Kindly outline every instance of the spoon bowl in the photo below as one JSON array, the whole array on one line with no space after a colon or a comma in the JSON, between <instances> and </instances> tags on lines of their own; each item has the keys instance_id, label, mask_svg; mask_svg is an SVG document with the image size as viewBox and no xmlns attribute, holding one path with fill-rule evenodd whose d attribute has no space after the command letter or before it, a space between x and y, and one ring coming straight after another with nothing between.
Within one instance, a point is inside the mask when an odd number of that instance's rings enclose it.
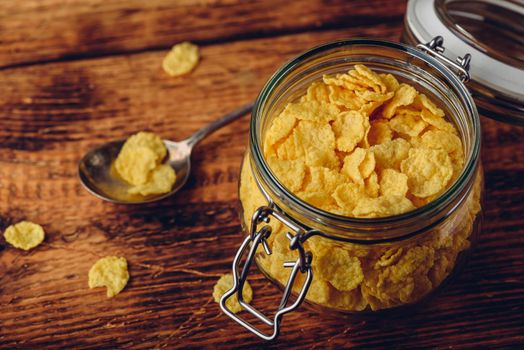
<instances>
[{"instance_id":1,"label":"spoon bowl","mask_svg":"<svg viewBox=\"0 0 524 350\"><path fill-rule=\"evenodd\" d=\"M249 104L230 113L218 120L201 129L189 138L183 141L177 142L169 140L162 140L167 150L167 154L164 164L168 164L175 170L176 180L171 190L167 193L145 196L138 194L132 194L128 192L132 186L120 178L113 165L126 139L106 143L91 150L83 156L78 165L78 172L81 183L92 195L109 202L123 204L139 204L157 201L167 197L179 191L185 184L189 178L191 166L190 161L192 148L207 135L221 127L237 119L252 109L253 104Z\"/></svg>"},{"instance_id":2,"label":"spoon bowl","mask_svg":"<svg viewBox=\"0 0 524 350\"><path fill-rule=\"evenodd\" d=\"M89 151L79 162L79 176L81 181L84 186L90 193L99 198L114 203L135 204L152 202L167 197L176 192L186 183L190 173L190 150L185 142L175 142L167 140L163 140L168 153L163 164L168 164L175 170L176 180L170 192L162 194L144 196L139 194L132 194L128 192L132 186L120 178L115 169L113 163L126 140L125 139L106 143Z\"/></svg>"}]
</instances>

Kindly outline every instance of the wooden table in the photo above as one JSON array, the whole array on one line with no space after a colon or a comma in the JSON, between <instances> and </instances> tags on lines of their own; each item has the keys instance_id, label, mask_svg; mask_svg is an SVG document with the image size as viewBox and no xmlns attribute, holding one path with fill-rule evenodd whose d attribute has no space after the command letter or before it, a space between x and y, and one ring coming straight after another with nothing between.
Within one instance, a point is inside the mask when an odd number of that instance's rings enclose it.
<instances>
[{"instance_id":1,"label":"wooden table","mask_svg":"<svg viewBox=\"0 0 524 350\"><path fill-rule=\"evenodd\" d=\"M486 175L485 223L480 242L464 272L442 295L408 316L361 321L339 319L301 309L285 317L282 334L276 342L265 344L222 314L210 295L218 276L229 271L232 258L242 236L236 211L239 164L247 143L248 117L238 121L209 137L194 152L192 178L178 195L157 203L140 206L113 205L94 198L82 188L77 178L77 161L91 147L148 128L166 138L181 139L230 110L254 99L266 80L286 59L316 44L345 37L374 37L399 40L405 4L402 0L298 1L182 0L178 1L34 0L15 1L3 0L0 6L0 230L22 219L41 223L48 234L43 245L27 253L13 248L0 239L0 347L5 349L184 348L366 348L516 348L524 344L524 129L483 118L483 159ZM119 254L129 259L131 278L124 292L108 300L103 290L87 288L87 272L97 257ZM159 66L170 45L186 39L201 45L202 61L192 75L170 79ZM253 282L258 306L273 309L279 292L258 273Z\"/></svg>"}]
</instances>

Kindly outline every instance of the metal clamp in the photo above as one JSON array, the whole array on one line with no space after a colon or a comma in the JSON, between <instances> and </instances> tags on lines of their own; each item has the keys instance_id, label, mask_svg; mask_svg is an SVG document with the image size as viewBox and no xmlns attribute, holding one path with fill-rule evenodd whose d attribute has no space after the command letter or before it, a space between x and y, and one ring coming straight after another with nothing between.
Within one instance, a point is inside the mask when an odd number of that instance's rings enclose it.
<instances>
[{"instance_id":1,"label":"metal clamp","mask_svg":"<svg viewBox=\"0 0 524 350\"><path fill-rule=\"evenodd\" d=\"M265 206L257 209L253 217L250 233L244 240L235 256L232 267L234 282L232 288L223 295L220 301L220 307L229 317L256 335L268 341L274 339L278 336L283 315L292 311L299 307L306 295L313 277L311 265L312 257L311 253L305 251L302 244L305 230L273 208ZM299 256L296 261L285 262L283 267L292 269L289 277L279 306L273 320L270 319L257 310L244 300L242 293L245 282L259 245L262 244L266 255L272 255L266 240L272 233L271 227L267 224L257 231L257 225L262 222L269 223L270 216L278 220L295 232L295 236L289 232L285 235L290 241L290 250L298 250ZM227 308L226 301L236 293L241 306L268 326L273 327L273 332L269 336ZM299 272L307 275L296 300L289 306L288 303L294 282ZM247 257L241 272L239 274L240 260L251 243Z\"/></svg>"},{"instance_id":2,"label":"metal clamp","mask_svg":"<svg viewBox=\"0 0 524 350\"><path fill-rule=\"evenodd\" d=\"M436 36L429 42L425 44L418 44L416 47L428 53L441 60L445 64L456 70L461 80L466 84L470 79L469 69L470 67L471 55L468 53L462 57L458 57L455 62L443 55L445 48L443 45L444 40L442 36Z\"/></svg>"}]
</instances>

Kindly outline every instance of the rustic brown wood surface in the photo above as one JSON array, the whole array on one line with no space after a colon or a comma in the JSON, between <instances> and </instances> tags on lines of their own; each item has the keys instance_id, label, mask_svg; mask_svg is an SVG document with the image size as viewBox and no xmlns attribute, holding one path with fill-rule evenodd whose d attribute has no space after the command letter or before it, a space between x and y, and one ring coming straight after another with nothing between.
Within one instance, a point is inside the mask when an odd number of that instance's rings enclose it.
<instances>
[{"instance_id":1,"label":"rustic brown wood surface","mask_svg":"<svg viewBox=\"0 0 524 350\"><path fill-rule=\"evenodd\" d=\"M193 153L193 176L180 194L157 203L140 206L111 205L89 195L77 181L76 166L81 155L92 146L149 128L165 138L182 139L229 110L254 99L269 75L288 58L316 44L339 38L362 36L398 40L402 27L403 1L189 1L4 1L0 6L0 231L23 218L42 224L47 232L45 243L29 253L12 248L0 237L0 349L80 348L276 348L517 348L524 345L524 129L483 119L483 160L486 176L485 222L478 246L462 274L438 298L407 315L364 320L347 320L302 309L286 316L279 340L265 344L222 314L210 295L218 276L229 271L232 258L242 238L237 212L237 189L239 165L246 145L249 118L236 121L205 140ZM108 300L103 290L87 288L87 272L97 257L119 254L129 259L131 278L124 292ZM159 67L168 47L179 40L193 40L202 45L202 62L191 75L171 79ZM276 306L278 291L257 272L253 283L257 305L269 311Z\"/></svg>"}]
</instances>

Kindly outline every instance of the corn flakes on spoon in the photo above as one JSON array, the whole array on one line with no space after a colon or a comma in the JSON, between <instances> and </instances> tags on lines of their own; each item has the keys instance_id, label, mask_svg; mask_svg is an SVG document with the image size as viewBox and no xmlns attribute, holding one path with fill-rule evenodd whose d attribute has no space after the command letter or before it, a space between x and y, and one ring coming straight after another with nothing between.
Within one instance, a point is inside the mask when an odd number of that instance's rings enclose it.
<instances>
[{"instance_id":1,"label":"corn flakes on spoon","mask_svg":"<svg viewBox=\"0 0 524 350\"><path fill-rule=\"evenodd\" d=\"M130 204L138 204L156 201L176 193L188 180L190 173L190 158L193 147L209 134L251 111L253 104L251 103L231 112L220 119L215 121L201 129L187 139L179 142L168 140L162 140L167 150L167 155L163 163L168 165L175 171L176 180L169 192L160 194L144 195L132 191L132 185L119 178L114 166L114 162L126 140L112 141L92 149L80 160L78 170L81 183L90 193L99 198L113 203Z\"/></svg>"}]
</instances>

